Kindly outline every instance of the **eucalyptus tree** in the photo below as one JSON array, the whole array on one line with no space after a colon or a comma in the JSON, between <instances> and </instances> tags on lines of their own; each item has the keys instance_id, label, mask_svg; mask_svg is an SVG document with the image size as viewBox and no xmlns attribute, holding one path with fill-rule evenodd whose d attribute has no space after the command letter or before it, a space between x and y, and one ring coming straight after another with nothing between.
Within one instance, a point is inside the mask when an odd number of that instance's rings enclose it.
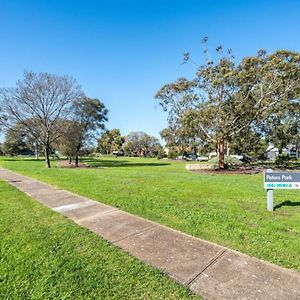
<instances>
[{"instance_id":1,"label":"eucalyptus tree","mask_svg":"<svg viewBox=\"0 0 300 300\"><path fill-rule=\"evenodd\" d=\"M1 119L1 123L7 128L12 128L15 124L19 124L29 132L32 137L44 148L46 167L50 168L50 158L51 146L59 137L61 133L60 122L68 118L70 114L72 104L78 99L82 98L82 91L74 79L68 76L60 76L47 73L37 73L29 71L24 73L24 78L18 81L15 88L2 88L0 91L1 100L4 113Z\"/></svg>"},{"instance_id":2,"label":"eucalyptus tree","mask_svg":"<svg viewBox=\"0 0 300 300\"><path fill-rule=\"evenodd\" d=\"M234 139L239 137L243 132L247 132L274 113L278 112L290 102L299 102L295 99L299 94L299 60L299 54L287 51L278 51L268 56L262 49L256 56L244 58L239 64L235 63L231 49L224 53L222 47L217 47L216 51L218 55L217 61L213 61L208 54L207 48L205 46L206 63L198 66L195 78L185 83L184 95L182 91L182 86L176 82L163 86L156 95L164 109L169 113L168 120L178 120L188 128L187 132L197 132L200 139L205 140L217 145L219 164L220 169L225 167L224 159L225 147ZM190 55L186 53L184 57L186 61L190 60ZM172 86L173 93L170 93L166 86Z\"/></svg>"},{"instance_id":3,"label":"eucalyptus tree","mask_svg":"<svg viewBox=\"0 0 300 300\"><path fill-rule=\"evenodd\" d=\"M164 109L169 112L168 120L180 120L180 124L184 124L182 127L186 128L186 133L188 134L197 132L200 139L206 140L217 145L218 147L219 164L220 168L224 168L224 148L227 131L226 122L231 113L230 106L234 99L236 87L236 68L230 50L227 55L223 55L222 48L218 46L217 51L221 56L218 62L214 63L209 57L205 64L198 67L195 79L188 81L186 79L184 87L178 86L178 82L163 86L156 95ZM172 85L172 94L165 88ZM190 59L189 54L185 54L185 62ZM204 53L207 54L206 48Z\"/></svg>"}]
</instances>

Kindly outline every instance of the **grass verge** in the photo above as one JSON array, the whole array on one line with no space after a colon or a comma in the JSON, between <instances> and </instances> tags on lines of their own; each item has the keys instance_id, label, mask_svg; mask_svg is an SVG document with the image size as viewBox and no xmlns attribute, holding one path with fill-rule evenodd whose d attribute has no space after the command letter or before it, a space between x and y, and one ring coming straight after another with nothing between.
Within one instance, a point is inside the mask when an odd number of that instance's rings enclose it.
<instances>
[{"instance_id":1,"label":"grass verge","mask_svg":"<svg viewBox=\"0 0 300 300\"><path fill-rule=\"evenodd\" d=\"M280 265L300 271L300 196L299 191L275 191L275 212L271 213L266 210L266 193L263 187L263 174L251 175L205 174L188 172L185 168L185 163L181 162L160 161L153 159L126 158L117 158L85 159L92 168L72 169L63 169L57 168L45 169L43 161L25 160L2 158L0 165L7 168L88 197L114 206L129 212L177 229L187 233Z\"/></svg>"},{"instance_id":2,"label":"grass verge","mask_svg":"<svg viewBox=\"0 0 300 300\"><path fill-rule=\"evenodd\" d=\"M0 283L0 299L152 299L199 299L188 291L152 267L147 266L115 247L60 215L43 206L4 182L0 181Z\"/></svg>"}]
</instances>

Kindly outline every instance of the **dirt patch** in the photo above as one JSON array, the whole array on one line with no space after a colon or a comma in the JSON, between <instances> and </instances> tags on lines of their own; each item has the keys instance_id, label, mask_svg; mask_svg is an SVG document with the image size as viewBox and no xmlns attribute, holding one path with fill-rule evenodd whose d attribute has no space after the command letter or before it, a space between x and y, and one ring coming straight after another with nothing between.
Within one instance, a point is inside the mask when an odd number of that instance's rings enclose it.
<instances>
[{"instance_id":1,"label":"dirt patch","mask_svg":"<svg viewBox=\"0 0 300 300\"><path fill-rule=\"evenodd\" d=\"M59 161L58 160L57 167L62 168L76 168L75 163L76 162L72 162L70 165L69 161L65 160L61 160L63 161ZM79 161L78 168L87 168L90 167L86 164L84 163L80 163Z\"/></svg>"}]
</instances>

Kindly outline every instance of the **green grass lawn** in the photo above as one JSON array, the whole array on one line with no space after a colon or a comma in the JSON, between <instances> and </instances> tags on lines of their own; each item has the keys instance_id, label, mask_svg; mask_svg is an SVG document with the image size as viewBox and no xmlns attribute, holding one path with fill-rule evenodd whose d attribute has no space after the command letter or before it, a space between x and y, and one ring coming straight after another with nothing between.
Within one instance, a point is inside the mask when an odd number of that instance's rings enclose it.
<instances>
[{"instance_id":1,"label":"green grass lawn","mask_svg":"<svg viewBox=\"0 0 300 300\"><path fill-rule=\"evenodd\" d=\"M117 248L104 241L96 235L78 226L71 221L43 206L4 182L0 181L0 299L120 299L197 299L191 293L152 267L146 266Z\"/></svg>"},{"instance_id":2,"label":"green grass lawn","mask_svg":"<svg viewBox=\"0 0 300 300\"><path fill-rule=\"evenodd\" d=\"M155 159L123 158L107 158L85 160L93 167L82 169L63 169L57 168L45 169L43 161L21 160L2 158L0 165L7 168L33 177L49 183L89 197L177 229L203 239L209 240L217 243L277 264L300 271L300 191L274 191L277 210L273 213L266 211L266 193L263 189L263 174L251 175L230 175L194 173L186 171L184 162L159 161Z\"/></svg>"}]
</instances>

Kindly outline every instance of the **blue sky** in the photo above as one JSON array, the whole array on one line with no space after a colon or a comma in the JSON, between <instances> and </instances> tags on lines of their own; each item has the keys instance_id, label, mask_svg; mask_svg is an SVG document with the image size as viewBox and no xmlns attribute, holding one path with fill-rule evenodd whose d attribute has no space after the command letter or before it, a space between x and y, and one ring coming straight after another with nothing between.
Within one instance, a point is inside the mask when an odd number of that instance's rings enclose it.
<instances>
[{"instance_id":1,"label":"blue sky","mask_svg":"<svg viewBox=\"0 0 300 300\"><path fill-rule=\"evenodd\" d=\"M0 0L0 87L13 86L17 80L21 78L24 70L45 71L57 74L68 74L75 78L89 97L96 97L103 101L109 110L108 128L120 128L123 135L133 131L144 131L158 137L160 130L166 127L166 114L162 112L154 98L155 92L164 84L183 76L191 77L196 69L191 65L181 65L183 53L188 51L200 64L202 60L200 40L204 36L209 36L209 45L213 48L220 44L228 48L232 48L237 59L250 55L254 55L258 49L263 48L270 52L279 48L300 51L300 24L299 19L300 1L278 1L274 0L250 1L174 0L104 1L48 0L32 1Z\"/></svg>"}]
</instances>

